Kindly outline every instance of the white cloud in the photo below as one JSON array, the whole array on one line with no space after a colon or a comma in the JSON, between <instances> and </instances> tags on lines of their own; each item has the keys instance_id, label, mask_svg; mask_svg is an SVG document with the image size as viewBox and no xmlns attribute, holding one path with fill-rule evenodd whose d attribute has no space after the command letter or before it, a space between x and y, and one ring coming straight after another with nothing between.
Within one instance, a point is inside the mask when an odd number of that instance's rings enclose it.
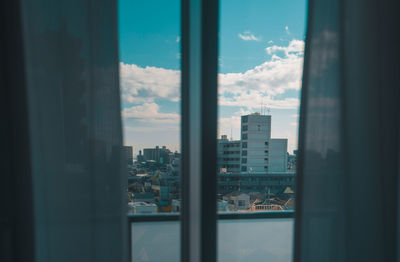
<instances>
[{"instance_id":1,"label":"white cloud","mask_svg":"<svg viewBox=\"0 0 400 262\"><path fill-rule=\"evenodd\" d=\"M180 97L180 71L148 66L143 68L133 64L125 64L121 62L120 65L120 81L122 96L122 101L136 104L141 103L147 103L154 102L155 99L167 99L173 101L179 101Z\"/></svg>"},{"instance_id":2,"label":"white cloud","mask_svg":"<svg viewBox=\"0 0 400 262\"><path fill-rule=\"evenodd\" d=\"M180 115L176 113L163 113L159 111L159 105L155 103L144 103L143 105L133 106L129 108L125 108L122 112L122 117L126 120L135 120L139 122L154 123L167 123L179 125Z\"/></svg>"},{"instance_id":3,"label":"white cloud","mask_svg":"<svg viewBox=\"0 0 400 262\"><path fill-rule=\"evenodd\" d=\"M276 45L269 47L266 48L266 52L269 54L274 54L280 51L283 52L286 57L293 56L303 56L304 52L304 41L300 40L292 39L294 40L290 41L288 46L278 46Z\"/></svg>"},{"instance_id":4,"label":"white cloud","mask_svg":"<svg viewBox=\"0 0 400 262\"><path fill-rule=\"evenodd\" d=\"M168 148L174 151L179 149L180 121L180 117L178 113L166 113L160 112L160 107L155 103L144 103L144 104L127 108L122 111L124 141L125 145L133 145L136 153L144 148L153 147L156 145L164 145Z\"/></svg>"},{"instance_id":5,"label":"white cloud","mask_svg":"<svg viewBox=\"0 0 400 262\"><path fill-rule=\"evenodd\" d=\"M178 44L180 41L180 36L177 36L176 41Z\"/></svg>"},{"instance_id":6,"label":"white cloud","mask_svg":"<svg viewBox=\"0 0 400 262\"><path fill-rule=\"evenodd\" d=\"M240 138L240 116L260 110L260 105L273 109L297 109L299 105L298 93L301 87L304 42L294 39L285 46L273 45L264 49L271 58L259 65L243 73L235 73L219 74L219 105L224 107L230 112L232 106L241 108L229 117L218 118L218 134L231 136L231 129L234 140ZM155 101L165 100L176 102L180 100L180 71L148 66L144 67L120 63L121 89L123 103L131 105L122 111L126 144L135 145L138 149L156 144L166 144L179 149L180 114L176 113L165 113ZM293 112L285 110L291 119L283 127L273 128L273 137L285 137L289 139L289 149L291 150L297 147L297 116ZM309 103L318 107L321 103L334 105L334 101L319 99ZM323 54L320 62L322 66L335 55L334 54ZM321 41L333 36L325 33Z\"/></svg>"},{"instance_id":7,"label":"white cloud","mask_svg":"<svg viewBox=\"0 0 400 262\"><path fill-rule=\"evenodd\" d=\"M273 42L273 40L268 41L269 44L272 44Z\"/></svg>"},{"instance_id":8,"label":"white cloud","mask_svg":"<svg viewBox=\"0 0 400 262\"><path fill-rule=\"evenodd\" d=\"M219 74L219 104L225 106L238 106L245 107L249 109L255 109L259 108L261 103L270 108L283 109L293 109L299 107L299 99L295 97L278 98L279 95L283 95L287 90L295 90L299 91L301 87L301 81L302 71L304 42L299 40L292 40L288 46L274 46L266 48L266 52L272 56L271 60L267 61L260 65L243 73ZM277 52L283 52L282 57L278 56Z\"/></svg>"},{"instance_id":9,"label":"white cloud","mask_svg":"<svg viewBox=\"0 0 400 262\"><path fill-rule=\"evenodd\" d=\"M260 41L261 39L261 37L256 37L255 35L248 31L244 31L246 32L240 33L239 32L238 37L245 41Z\"/></svg>"},{"instance_id":10,"label":"white cloud","mask_svg":"<svg viewBox=\"0 0 400 262\"><path fill-rule=\"evenodd\" d=\"M299 99L295 96L290 97L284 96L285 92L289 90L299 91L301 87L301 83L304 41L294 39L286 46L280 46L274 45L266 48L266 53L271 55L271 59L243 73L235 73L219 74L219 104L223 106L239 106L251 111L255 109L259 109L261 103L270 108L281 109L291 109L299 107ZM149 104L154 103L156 99L163 99L171 101L179 101L180 97L180 71L153 67L142 67L120 63L121 73L121 80L122 98L124 102L136 104L141 104L145 103Z\"/></svg>"}]
</instances>

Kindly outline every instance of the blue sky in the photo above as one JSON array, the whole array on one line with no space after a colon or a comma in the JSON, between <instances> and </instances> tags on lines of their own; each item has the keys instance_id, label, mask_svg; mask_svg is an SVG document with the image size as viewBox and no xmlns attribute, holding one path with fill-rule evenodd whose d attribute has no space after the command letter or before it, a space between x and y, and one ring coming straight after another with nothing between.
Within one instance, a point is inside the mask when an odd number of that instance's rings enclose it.
<instances>
[{"instance_id":1,"label":"blue sky","mask_svg":"<svg viewBox=\"0 0 400 262\"><path fill-rule=\"evenodd\" d=\"M222 0L220 8L219 76L219 133L231 135L231 129L234 138L239 138L241 114L260 111L261 104L269 108L272 116L272 137L289 138L289 152L296 148L297 140L297 120L305 28L306 4L305 0ZM156 145L165 145L174 150L179 150L179 117L180 111L179 93L180 47L180 0L155 0L137 1L119 0L119 43L120 47L122 112L124 121L124 136L125 144L134 146L135 153L144 147L152 147Z\"/></svg>"}]
</instances>

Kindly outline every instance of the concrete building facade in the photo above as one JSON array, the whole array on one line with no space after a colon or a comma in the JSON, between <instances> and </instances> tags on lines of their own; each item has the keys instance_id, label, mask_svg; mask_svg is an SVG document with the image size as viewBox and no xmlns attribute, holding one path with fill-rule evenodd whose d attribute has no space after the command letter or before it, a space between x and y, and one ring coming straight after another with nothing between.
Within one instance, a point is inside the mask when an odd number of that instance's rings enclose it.
<instances>
[{"instance_id":1,"label":"concrete building facade","mask_svg":"<svg viewBox=\"0 0 400 262\"><path fill-rule=\"evenodd\" d=\"M143 149L143 154L144 160L148 161L151 160L155 161L158 163L166 164L170 163L170 157L172 153L171 151L164 146L161 148L158 146L154 147L156 148L147 148Z\"/></svg>"},{"instance_id":2,"label":"concrete building facade","mask_svg":"<svg viewBox=\"0 0 400 262\"><path fill-rule=\"evenodd\" d=\"M269 172L286 172L287 170L288 163L287 146L288 140L286 139L279 139L273 138L275 139L270 139L269 144Z\"/></svg>"},{"instance_id":3,"label":"concrete building facade","mask_svg":"<svg viewBox=\"0 0 400 262\"><path fill-rule=\"evenodd\" d=\"M268 172L268 149L269 147L268 142L271 136L271 115L262 115L258 113L253 114L247 115L241 117L241 140L242 144L241 149L241 172L256 173Z\"/></svg>"},{"instance_id":4,"label":"concrete building facade","mask_svg":"<svg viewBox=\"0 0 400 262\"><path fill-rule=\"evenodd\" d=\"M217 153L218 157L217 162L218 172L225 173L231 173L240 172L241 150L241 140L228 140L227 136L223 135L218 141L217 146Z\"/></svg>"},{"instance_id":5,"label":"concrete building facade","mask_svg":"<svg viewBox=\"0 0 400 262\"><path fill-rule=\"evenodd\" d=\"M286 172L288 164L287 148L288 140L271 138L271 115L262 115L258 113L254 113L249 115L245 115L241 117L241 140L228 140L227 135L222 135L218 142L218 158L217 162L218 166L218 172L223 173L244 173L251 174L273 172Z\"/></svg>"}]
</instances>

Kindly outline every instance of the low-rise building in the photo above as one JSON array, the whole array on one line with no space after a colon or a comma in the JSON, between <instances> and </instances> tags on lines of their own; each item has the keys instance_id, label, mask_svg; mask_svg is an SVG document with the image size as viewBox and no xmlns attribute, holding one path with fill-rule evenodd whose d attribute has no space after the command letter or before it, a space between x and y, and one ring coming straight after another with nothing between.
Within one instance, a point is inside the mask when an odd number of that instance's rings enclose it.
<instances>
[{"instance_id":1,"label":"low-rise building","mask_svg":"<svg viewBox=\"0 0 400 262\"><path fill-rule=\"evenodd\" d=\"M237 191L228 194L223 197L223 200L227 201L229 204L233 205L235 211L236 210L245 210L249 209L250 205L250 197L248 194L241 192Z\"/></svg>"},{"instance_id":2,"label":"low-rise building","mask_svg":"<svg viewBox=\"0 0 400 262\"><path fill-rule=\"evenodd\" d=\"M172 152L164 146L161 147L157 146L154 148L147 148L143 149L143 153L144 159L148 161L151 160L158 162L156 163L166 164L170 163L171 159L171 154Z\"/></svg>"},{"instance_id":3,"label":"low-rise building","mask_svg":"<svg viewBox=\"0 0 400 262\"><path fill-rule=\"evenodd\" d=\"M228 140L227 135L222 135L220 140L218 138L217 149L217 164L218 172L230 173L235 172L240 172L240 165L241 157L240 153L241 147L241 140Z\"/></svg>"},{"instance_id":4,"label":"low-rise building","mask_svg":"<svg viewBox=\"0 0 400 262\"><path fill-rule=\"evenodd\" d=\"M177 199L173 199L171 202L172 210L172 212L180 212L181 210L181 200Z\"/></svg>"},{"instance_id":5,"label":"low-rise building","mask_svg":"<svg viewBox=\"0 0 400 262\"><path fill-rule=\"evenodd\" d=\"M129 202L128 205L130 209L128 213L135 214L153 214L157 213L158 210L157 205L153 204L154 203L140 202Z\"/></svg>"}]
</instances>

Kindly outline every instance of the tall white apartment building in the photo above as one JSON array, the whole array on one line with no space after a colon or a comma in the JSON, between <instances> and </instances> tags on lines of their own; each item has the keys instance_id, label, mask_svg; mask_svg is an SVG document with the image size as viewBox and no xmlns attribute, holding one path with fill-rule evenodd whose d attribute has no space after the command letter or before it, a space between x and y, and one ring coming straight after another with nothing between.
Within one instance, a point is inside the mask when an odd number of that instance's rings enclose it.
<instances>
[{"instance_id":1,"label":"tall white apartment building","mask_svg":"<svg viewBox=\"0 0 400 262\"><path fill-rule=\"evenodd\" d=\"M250 173L263 173L268 172L268 151L269 145L268 145L271 135L271 115L261 115L258 113L252 113L254 114L246 115L241 117L241 143L242 141L241 150L241 172Z\"/></svg>"},{"instance_id":2,"label":"tall white apartment building","mask_svg":"<svg viewBox=\"0 0 400 262\"><path fill-rule=\"evenodd\" d=\"M287 172L287 139L271 139L271 115L262 115L259 113L252 113L254 114L246 115L241 117L241 156L240 171L243 173L250 173L283 172Z\"/></svg>"}]
</instances>

